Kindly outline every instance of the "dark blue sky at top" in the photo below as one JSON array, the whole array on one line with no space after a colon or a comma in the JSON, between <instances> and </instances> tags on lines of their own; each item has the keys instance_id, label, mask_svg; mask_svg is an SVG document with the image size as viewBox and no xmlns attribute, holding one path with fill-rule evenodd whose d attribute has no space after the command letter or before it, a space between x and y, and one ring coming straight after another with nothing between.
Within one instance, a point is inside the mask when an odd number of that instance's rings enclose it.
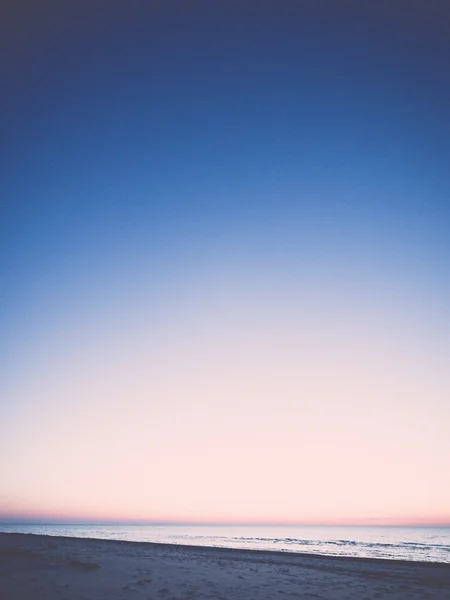
<instances>
[{"instance_id":1,"label":"dark blue sky at top","mask_svg":"<svg viewBox=\"0 0 450 600\"><path fill-rule=\"evenodd\" d=\"M150 254L160 239L174 240L181 235L207 252L211 234L222 227L262 227L278 220L305 232L305 223L328 222L322 233L336 228L355 242L378 231L394 254L396 243L431 247L424 259L449 267L450 51L450 8L446 2L299 2L12 2L3 6L2 21L0 118L1 122L1 235L4 315L11 315L26 295L29 299L33 282L93 261L98 254L112 258L135 246Z\"/></svg>"}]
</instances>

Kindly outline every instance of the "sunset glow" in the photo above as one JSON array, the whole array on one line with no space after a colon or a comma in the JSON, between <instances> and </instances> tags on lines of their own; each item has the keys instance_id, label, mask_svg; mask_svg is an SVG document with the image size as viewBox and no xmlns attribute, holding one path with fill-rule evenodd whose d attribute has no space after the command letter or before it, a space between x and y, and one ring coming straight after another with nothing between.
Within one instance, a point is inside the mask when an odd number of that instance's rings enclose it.
<instances>
[{"instance_id":1,"label":"sunset glow","mask_svg":"<svg viewBox=\"0 0 450 600\"><path fill-rule=\"evenodd\" d=\"M386 22L367 17L384 44L379 48L357 35L345 10L330 24L312 9L293 26L291 17L261 13L183 18L163 10L129 22L113 11L100 25L88 19L73 27L58 21L19 32L12 60L17 76L9 92L21 101L0 100L9 142L1 236L5 290L1 297L0 436L0 520L243 523L450 525L450 241L448 163L450 134L440 91L449 85L435 69L440 28L432 33L411 13L401 35ZM410 48L410 53L391 61L396 46Z\"/></svg>"}]
</instances>

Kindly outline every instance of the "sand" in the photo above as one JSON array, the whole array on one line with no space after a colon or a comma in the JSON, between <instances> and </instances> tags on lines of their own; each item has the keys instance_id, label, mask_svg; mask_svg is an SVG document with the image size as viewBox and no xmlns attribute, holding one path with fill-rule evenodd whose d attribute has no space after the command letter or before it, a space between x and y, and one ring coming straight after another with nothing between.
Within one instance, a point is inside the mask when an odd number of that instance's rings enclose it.
<instances>
[{"instance_id":1,"label":"sand","mask_svg":"<svg viewBox=\"0 0 450 600\"><path fill-rule=\"evenodd\" d=\"M0 534L0 600L105 600L244 599L249 600L282 598L321 599L359 599L409 599L450 600L450 564L425 563L325 556L249 550L241 550L133 542L68 538L25 534Z\"/></svg>"}]
</instances>

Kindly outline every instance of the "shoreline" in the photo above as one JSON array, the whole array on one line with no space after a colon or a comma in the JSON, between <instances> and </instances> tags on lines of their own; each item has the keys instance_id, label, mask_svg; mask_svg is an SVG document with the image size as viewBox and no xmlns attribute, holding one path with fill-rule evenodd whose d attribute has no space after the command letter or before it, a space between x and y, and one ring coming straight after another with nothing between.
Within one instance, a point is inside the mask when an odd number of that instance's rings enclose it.
<instances>
[{"instance_id":1,"label":"shoreline","mask_svg":"<svg viewBox=\"0 0 450 600\"><path fill-rule=\"evenodd\" d=\"M222 546L214 546L151 541L120 540L105 538L66 536L47 534L42 534L15 532L0 532L0 541L3 536L19 536L63 540L83 540L93 542L102 542L122 544L131 544L164 547L168 549L177 549L215 551L219 551L235 553L244 553L255 554L259 556L264 555L268 557L280 557L292 558L303 557L309 560L322 559L369 562L395 564L407 566L413 566L417 565L428 566L430 565L446 567L450 569L450 563L435 561L418 561L394 558L378 557L371 557L325 554L310 552L297 552L286 550L273 550L249 548L238 548Z\"/></svg>"},{"instance_id":2,"label":"shoreline","mask_svg":"<svg viewBox=\"0 0 450 600\"><path fill-rule=\"evenodd\" d=\"M392 600L447 600L450 587L450 564L379 558L352 557L251 549L245 549L177 544L45 535L29 533L6 533L0 532L0 600L204 600L208 599L233 600L267 600L287 597L328 600L373 600L388 596Z\"/></svg>"}]
</instances>

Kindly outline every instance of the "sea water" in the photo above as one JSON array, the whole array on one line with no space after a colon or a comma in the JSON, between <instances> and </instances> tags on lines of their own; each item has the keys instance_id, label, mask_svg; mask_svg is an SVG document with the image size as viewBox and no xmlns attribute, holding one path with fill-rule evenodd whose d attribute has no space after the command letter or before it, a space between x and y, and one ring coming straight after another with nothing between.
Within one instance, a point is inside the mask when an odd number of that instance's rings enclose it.
<instances>
[{"instance_id":1,"label":"sea water","mask_svg":"<svg viewBox=\"0 0 450 600\"><path fill-rule=\"evenodd\" d=\"M283 551L357 557L364 557L450 563L450 527L391 527L379 526L357 527L329 526L210 525L150 524L142 525L104 524L0 524L0 532L16 532L75 537L177 544L262 550Z\"/></svg>"}]
</instances>

